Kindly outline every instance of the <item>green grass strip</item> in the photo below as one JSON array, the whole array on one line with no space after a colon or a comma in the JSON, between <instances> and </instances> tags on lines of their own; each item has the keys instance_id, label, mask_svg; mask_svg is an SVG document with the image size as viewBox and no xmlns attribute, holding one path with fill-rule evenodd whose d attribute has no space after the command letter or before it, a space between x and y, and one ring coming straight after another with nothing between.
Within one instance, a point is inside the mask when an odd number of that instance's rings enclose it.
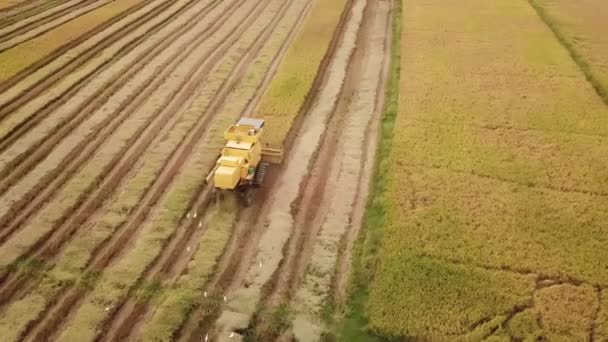
<instances>
[{"instance_id":1,"label":"green grass strip","mask_svg":"<svg viewBox=\"0 0 608 342\"><path fill-rule=\"evenodd\" d=\"M396 0L393 7L392 30L391 61L388 84L386 95L386 106L383 114L380 141L378 146L374 176L372 183L372 188L364 223L353 254L353 274L350 286L345 318L340 331L340 340L349 341L379 341L383 339L366 331L367 319L365 315L365 307L368 297L368 286L372 279L376 263L375 261L384 229L386 211L385 202L389 172L389 159L393 145L394 127L398 111L400 88L402 12L402 0Z\"/></svg>"}]
</instances>

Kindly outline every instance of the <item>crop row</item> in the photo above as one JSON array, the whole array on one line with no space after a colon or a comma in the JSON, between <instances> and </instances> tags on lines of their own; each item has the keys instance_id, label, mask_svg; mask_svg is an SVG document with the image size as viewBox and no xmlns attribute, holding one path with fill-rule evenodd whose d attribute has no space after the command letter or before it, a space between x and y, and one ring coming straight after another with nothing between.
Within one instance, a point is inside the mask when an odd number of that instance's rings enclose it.
<instances>
[{"instance_id":1,"label":"crop row","mask_svg":"<svg viewBox=\"0 0 608 342\"><path fill-rule=\"evenodd\" d=\"M155 209L147 220L142 223L129 248L121 252L118 259L103 271L99 280L77 309L62 337L68 340L78 339L83 337L87 338L95 333L95 329L105 318L108 313L106 309L124 301L129 289L134 286L145 270L149 268L174 235L177 228L189 209L193 199L201 185L202 176L199 168L188 168L183 164L177 176L172 182L167 191L159 200ZM232 47L231 51L209 80L199 90L198 106L190 106L190 115L198 115L202 108L204 112L214 109L202 107L210 104L211 100L229 88L225 81L240 60L240 55L255 38L260 32L260 26L250 25L250 20L237 20L245 26L240 31L239 41ZM265 22L274 14L272 4L267 7L249 2L235 11L240 15L251 14L250 18ZM189 147L180 152L183 157L188 156L207 159L209 164L213 163L216 155L194 150L196 134L190 138ZM205 128L199 123L197 130ZM92 327L91 331L82 327ZM260 12L265 7L268 11ZM273 6L280 5L278 1Z\"/></svg>"},{"instance_id":2,"label":"crop row","mask_svg":"<svg viewBox=\"0 0 608 342\"><path fill-rule=\"evenodd\" d=\"M30 319L23 319L23 311L30 315L34 315L41 310L40 304L49 299L61 289L61 284L73 283L79 279L86 265L90 263L93 251L97 250L102 242L107 240L118 228L126 222L134 208L139 204L146 191L156 179L160 171L170 155L189 129L197 122L201 113L201 106L207 102L221 84L222 78L215 75L215 80L207 83L205 88L199 89L197 93L204 93L205 97L198 98L198 107L187 110L163 138L143 159L143 163L136 163L136 170L111 198L103 208L103 214L98 217L92 226L79 230L64 252L58 259L58 263L49 273L45 281L39 285L38 289L13 305L6 316L6 322L18 322L25 325ZM60 210L51 206L50 211ZM24 311L22 307L30 307ZM214 75L222 72L217 70ZM196 61L196 57L189 60Z\"/></svg>"},{"instance_id":3,"label":"crop row","mask_svg":"<svg viewBox=\"0 0 608 342\"><path fill-rule=\"evenodd\" d=\"M190 72L195 60L191 59L179 65L179 59L171 60L172 50L165 50L163 54L157 56L154 62L149 64L130 81L130 85L143 85L153 76L157 76L155 80L147 84L156 95L141 99L145 102L132 115L127 117L115 131L107 144L98 150L93 158L80 169L78 173L74 174L58 194L55 200L36 216L34 220L28 224L27 229L21 230L5 244L0 252L0 265L6 265L20 255L40 237L47 233L62 216L76 204L80 201L80 197L106 174L106 168L114 158L127 148L134 143L133 139L139 136L148 129L158 124L151 125L151 120L156 122L161 118L154 115L162 110L180 86L179 77L186 79ZM41 164L18 184L32 185L37 183L30 181L33 177L40 177L51 168L45 165L60 162L71 146L75 146L79 139L86 139L95 128L97 123L127 100L131 100L136 103L129 92L120 92L104 106L84 125L73 132L67 139L61 142L64 147L55 148ZM216 36L195 52L198 56L206 56L213 51L214 46L221 43L222 34L228 34L232 28L224 26ZM198 45L187 46L200 36L195 29L175 41L176 45L180 46L185 44L186 48L192 49ZM172 75L171 81L165 81L162 88L158 86L166 78L170 76L171 68L165 70L159 74L156 70L168 60L173 61L173 68L179 68ZM5 197L17 192L21 188L15 185ZM205 23L201 23L199 30L203 30L207 27ZM169 113L164 117L172 117ZM145 96L143 91L140 95Z\"/></svg>"},{"instance_id":4,"label":"crop row","mask_svg":"<svg viewBox=\"0 0 608 342\"><path fill-rule=\"evenodd\" d=\"M608 284L608 273L599 260L608 259L608 229L605 180L606 174L596 161L605 159L605 138L608 131L608 110L571 57L526 1L468 1L450 7L440 1L411 1L404 4L401 71L401 95L386 183L384 235L375 277L370 287L369 311L370 327L380 335L449 338L471 334L480 339L497 327L514 325L512 312L528 308L543 322L552 318L533 297L536 277L567 280L601 286ZM539 334L549 337L575 338L554 325L546 325ZM579 324L587 334L592 324L588 319ZM585 298L577 297L577 305L585 306ZM534 335L534 326L530 325L525 332ZM522 333L510 331L511 336Z\"/></svg>"},{"instance_id":5,"label":"crop row","mask_svg":"<svg viewBox=\"0 0 608 342\"><path fill-rule=\"evenodd\" d=\"M0 128L0 137L4 140L10 134L24 123L33 118L41 121L39 113L49 109L55 109L66 100L61 101L61 96L70 92L73 86L93 75L97 76L86 86L90 87L107 82L107 72L95 75L100 68L107 66L109 61L118 56L125 50L133 47L132 42L136 42L148 32L153 32L155 27L160 25L190 2L185 0L177 2L172 6L165 8L165 4L158 2L151 3L117 21L109 27L95 34L34 70L0 94L0 104L2 104L2 116L3 122ZM81 92L71 92L72 97L81 97ZM48 119L55 124L62 119L60 115L58 119ZM23 147L28 148L31 144L25 143ZM104 49L102 53L96 54L100 49ZM71 112L66 109L59 112ZM36 132L38 140L40 132Z\"/></svg>"},{"instance_id":6,"label":"crop row","mask_svg":"<svg viewBox=\"0 0 608 342\"><path fill-rule=\"evenodd\" d=\"M105 6L83 15L41 35L28 41L0 53L0 82L4 82L17 74L40 59L48 55L66 43L81 36L83 33L93 29L97 26L136 6L142 2L142 0L126 0L118 2L113 2Z\"/></svg>"},{"instance_id":7,"label":"crop row","mask_svg":"<svg viewBox=\"0 0 608 342\"><path fill-rule=\"evenodd\" d=\"M346 0L337 1L315 1L310 15L303 25L300 32L289 49L260 103L255 115L264 118L267 122L265 141L268 145L280 148L311 91L319 69L330 48L331 43L343 13Z\"/></svg>"},{"instance_id":8,"label":"crop row","mask_svg":"<svg viewBox=\"0 0 608 342\"><path fill-rule=\"evenodd\" d=\"M209 214L210 218L206 230L200 241L197 250L183 275L163 295L163 299L150 320L146 321L141 333L148 339L167 339L174 334L183 322L194 306L204 303L203 291L228 240L235 220L236 208L229 209L231 204L228 196L220 211L216 209L211 209ZM271 65L275 60L283 45L288 43L287 37L294 28L294 24L304 11L307 1L301 0L294 2L286 13L274 32L272 37L261 50L258 57L244 78L226 100L226 104L210 124L209 135L194 149L202 152L195 155L186 163L184 177L200 178L200 173L196 170L206 170L212 167L218 151L221 147L222 137L224 129L237 119L240 113L244 111L247 104L254 96ZM193 170L189 175L187 170Z\"/></svg>"}]
</instances>

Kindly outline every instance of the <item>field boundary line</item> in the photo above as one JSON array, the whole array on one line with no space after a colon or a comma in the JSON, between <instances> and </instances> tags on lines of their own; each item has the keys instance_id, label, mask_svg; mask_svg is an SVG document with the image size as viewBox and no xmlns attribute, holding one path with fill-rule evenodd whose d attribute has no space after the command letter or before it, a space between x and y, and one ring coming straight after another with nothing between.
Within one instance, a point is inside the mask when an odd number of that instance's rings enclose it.
<instances>
[{"instance_id":1,"label":"field boundary line","mask_svg":"<svg viewBox=\"0 0 608 342\"><path fill-rule=\"evenodd\" d=\"M580 70L585 76L586 80L591 84L597 94L608 107L608 90L598 79L587 59L566 36L562 31L557 23L545 9L535 0L528 0L529 3L543 22L547 25L561 45L565 48Z\"/></svg>"}]
</instances>

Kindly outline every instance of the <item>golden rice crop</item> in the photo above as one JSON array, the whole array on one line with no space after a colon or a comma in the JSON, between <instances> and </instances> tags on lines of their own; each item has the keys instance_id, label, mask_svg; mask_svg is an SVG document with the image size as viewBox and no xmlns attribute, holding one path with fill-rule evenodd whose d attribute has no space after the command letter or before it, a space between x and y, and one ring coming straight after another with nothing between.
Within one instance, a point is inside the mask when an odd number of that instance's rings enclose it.
<instances>
[{"instance_id":1,"label":"golden rice crop","mask_svg":"<svg viewBox=\"0 0 608 342\"><path fill-rule=\"evenodd\" d=\"M371 329L382 335L451 338L478 333L487 324L501 325L495 336L552 336L552 330L545 327L541 332L530 318L535 315L569 324L558 312L547 312L533 305L527 273L559 278L573 278L587 284L605 286L608 282L608 271L601 260L608 260L608 202L606 198L605 146L608 133L608 109L572 58L527 2L502 0L495 1L471 0L451 4L438 0L415 0L404 3L401 72L401 95L386 185L384 238L379 255L378 270L371 286L368 309ZM523 304L534 310L508 320L504 315Z\"/></svg>"},{"instance_id":2,"label":"golden rice crop","mask_svg":"<svg viewBox=\"0 0 608 342\"><path fill-rule=\"evenodd\" d=\"M562 284L538 290L535 294L534 299L535 307L541 318L543 328L546 338L551 341L566 340L578 341L587 340L589 332L594 320L594 316L599 304L597 300L597 293L595 288L585 284L578 286L567 284Z\"/></svg>"},{"instance_id":3,"label":"golden rice crop","mask_svg":"<svg viewBox=\"0 0 608 342\"><path fill-rule=\"evenodd\" d=\"M601 0L581 0L576 2L565 0L531 0L532 4L536 7L543 18L551 27L562 42L568 49L579 65L604 99L608 104L608 41L603 33L608 31L608 21L606 15L608 8L608 2Z\"/></svg>"},{"instance_id":4,"label":"golden rice crop","mask_svg":"<svg viewBox=\"0 0 608 342\"><path fill-rule=\"evenodd\" d=\"M302 105L310 91L322 61L328 50L346 4L348 0L336 0L334 1L316 1L303 26L288 50L275 75L261 101L257 111L256 116L265 118L266 122L265 142L272 146L280 147Z\"/></svg>"},{"instance_id":5,"label":"golden rice crop","mask_svg":"<svg viewBox=\"0 0 608 342\"><path fill-rule=\"evenodd\" d=\"M43 58L70 41L76 39L86 32L93 29L97 26L126 11L143 1L144 0L123 0L110 3L79 17L28 41L0 53L0 82L6 81L37 61Z\"/></svg>"}]
</instances>

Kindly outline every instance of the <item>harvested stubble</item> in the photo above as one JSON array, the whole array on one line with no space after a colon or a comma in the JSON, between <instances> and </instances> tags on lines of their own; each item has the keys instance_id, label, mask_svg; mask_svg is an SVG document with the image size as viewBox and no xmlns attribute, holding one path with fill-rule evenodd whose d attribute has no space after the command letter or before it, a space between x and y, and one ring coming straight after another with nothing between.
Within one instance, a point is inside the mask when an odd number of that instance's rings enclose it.
<instances>
[{"instance_id":1,"label":"harvested stubble","mask_svg":"<svg viewBox=\"0 0 608 342\"><path fill-rule=\"evenodd\" d=\"M236 211L230 207L233 203L228 202L219 213L212 212L210 222L201 240L197 251L183 276L178 279L176 283L165 291L151 319L145 322L141 329L142 340L168 340L181 325L190 312L192 307L204 301L202 293L209 278L212 273L230 235ZM281 47L298 15L307 1L297 1L286 14L273 33L271 40L266 43L260 52L258 57L243 80L234 90L226 101L226 105L210 124L209 135L195 149L202 151L201 158L192 159L186 166L185 170L207 170L212 167L216 156L223 143L223 130L237 119L247 105L248 101L253 97L264 77L274 57Z\"/></svg>"},{"instance_id":2,"label":"harvested stubble","mask_svg":"<svg viewBox=\"0 0 608 342\"><path fill-rule=\"evenodd\" d=\"M216 75L202 86L197 92L198 96L178 121L175 128L166 135L160 144L156 146L142 159L143 163L135 165L133 173L124 182L103 208L94 225L78 231L71 243L67 245L64 253L59 257L56 266L48 272L35 290L20 300L11 305L0 320L0 334L8 334L19 333L20 329L40 312L61 286L78 281L86 265L90 260L91 254L100 243L108 238L119 227L127 221L134 208L139 204L146 191L156 178L169 157L181 139L196 122L220 87L233 62L226 62L220 68ZM198 149L200 157L208 161L207 165L190 164L187 170L193 170L194 174L189 174L191 184L190 192L195 191L196 178L200 181L200 170L214 162L216 154L220 147L222 132L227 123L221 122L221 128L213 128L216 132L217 146L209 150ZM50 212L63 212L65 206L71 202L57 201L49 207ZM40 227L51 227L53 221L40 221Z\"/></svg>"},{"instance_id":3,"label":"harvested stubble","mask_svg":"<svg viewBox=\"0 0 608 342\"><path fill-rule=\"evenodd\" d=\"M70 179L57 195L55 200L38 213L26 227L14 235L0 250L0 269L11 263L42 236L51 230L72 207L82 201L82 197L103 175L104 170L122 149L135 137L137 132L150 120L174 94L181 85L181 80L188 76L204 56L210 52L230 32L231 27L221 27L217 35L202 43L195 51L195 55L185 60L165 79L162 87L155 89L154 96L147 98L143 104L119 126L105 144L95 152L94 156L75 174ZM163 54L156 56L155 60L145 66L126 86L129 91L118 92L102 107L58 145L48 156L4 195L6 202L0 203L0 213L4 213L11 209L10 204L40 186L40 180L57 167L73 147L92 134L108 114L115 111L133 95L131 91L151 80L167 59L174 55L171 50L166 50ZM204 22L176 40L177 47L183 45L207 27ZM196 120L192 119L187 125L193 124Z\"/></svg>"},{"instance_id":4,"label":"harvested stubble","mask_svg":"<svg viewBox=\"0 0 608 342\"><path fill-rule=\"evenodd\" d=\"M601 0L582 0L578 1L558 0L529 0L538 10L539 14L553 30L562 43L569 51L598 92L608 104L608 40L603 33L608 32L608 2Z\"/></svg>"},{"instance_id":5,"label":"harvested stubble","mask_svg":"<svg viewBox=\"0 0 608 342\"><path fill-rule=\"evenodd\" d=\"M204 149L197 145L188 162L183 166L164 196L138 233L136 239L117 261L104 271L94 289L84 300L75 317L69 324L60 339L68 341L79 340L87 340L94 336L95 328L107 315L105 308L112 307L123 300L128 291L165 246L169 238L173 235L181 220L186 214L193 199L201 185L201 170L210 169L217 156L218 147ZM203 84L199 96L189 110L193 113L202 113L227 76L239 61L238 56L229 56L224 61L212 78ZM251 43L259 33L260 26L255 29L250 28L245 35L232 49L232 54L245 49L247 44ZM206 238L216 243L215 249L206 252L217 253L222 239L229 232L221 231L216 234L210 233ZM263 23L273 13L269 11L258 19ZM212 134L216 138L223 128L214 127ZM163 328L151 333L167 333L167 325ZM215 139L219 146L222 140Z\"/></svg>"},{"instance_id":6,"label":"harvested stubble","mask_svg":"<svg viewBox=\"0 0 608 342\"><path fill-rule=\"evenodd\" d=\"M300 32L292 43L260 103L256 115L265 119L267 127L265 135L265 142L271 146L280 147L305 101L310 91L322 62L328 51L346 4L348 0L336 0L332 1L316 1Z\"/></svg>"},{"instance_id":7,"label":"harvested stubble","mask_svg":"<svg viewBox=\"0 0 608 342\"><path fill-rule=\"evenodd\" d=\"M466 334L475 327L475 319L492 320L521 305L520 296L506 296L522 286L521 281L503 282L507 269L515 280L521 278L517 273L529 273L602 285L608 284L608 273L602 260L608 260L608 203L606 199L606 172L600 166L605 163L605 138L608 133L608 110L571 57L526 1L494 1L468 0L451 5L439 0L417 0L404 3L401 98L387 183L385 237L379 256L379 269L371 287L369 311L371 328L379 334L390 336L453 337ZM524 316L519 316L518 320L506 322L512 329L503 333L515 336L528 321L530 335L540 334ZM547 328L542 334L551 335Z\"/></svg>"},{"instance_id":8,"label":"harvested stubble","mask_svg":"<svg viewBox=\"0 0 608 342\"><path fill-rule=\"evenodd\" d=\"M108 80L120 73L115 68L128 65L137 53L133 51L118 61L116 61L116 57L120 50L137 38L143 36L155 26L164 21L186 4L189 0L175 1L172 6L126 35L94 57L90 59L76 71L72 73L23 106L9 113L2 121L0 128L0 137L4 137L26 120L47 106L51 99L55 99L67 91L75 84L104 64L112 60L115 67L110 68L101 73L96 75L94 79L86 84L54 113L44 119L41 123L28 132L30 141L18 143L22 150L30 146L32 139L39 139L68 115L72 113L74 102L86 102L86 95L91 93L91 88L95 89L106 86ZM42 79L63 69L84 53L136 20L149 13L160 5L159 3L150 3L139 10L131 13L115 23L111 27L95 35L31 73L10 88L0 94L0 103L7 103L21 96L23 92L37 84ZM139 47L143 50L158 43L160 35L149 36ZM175 27L180 22L176 20L171 22L168 27ZM200 5L206 5L202 1Z\"/></svg>"},{"instance_id":9,"label":"harvested stubble","mask_svg":"<svg viewBox=\"0 0 608 342\"><path fill-rule=\"evenodd\" d=\"M88 13L47 32L35 38L0 53L0 82L6 81L37 61L64 45L68 42L77 38L86 32L141 3L144 0L124 0L122 1L116 1Z\"/></svg>"}]
</instances>

